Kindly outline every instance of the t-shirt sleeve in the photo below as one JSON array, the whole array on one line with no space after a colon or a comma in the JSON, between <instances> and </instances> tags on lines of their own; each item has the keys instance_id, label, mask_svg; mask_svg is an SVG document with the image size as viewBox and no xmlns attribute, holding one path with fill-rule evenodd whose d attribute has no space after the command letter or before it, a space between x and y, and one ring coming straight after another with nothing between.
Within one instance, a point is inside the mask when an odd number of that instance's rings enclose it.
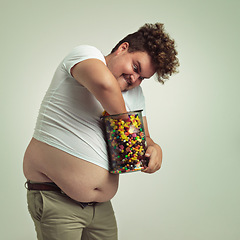
<instances>
[{"instance_id":1,"label":"t-shirt sleeve","mask_svg":"<svg viewBox=\"0 0 240 240\"><path fill-rule=\"evenodd\" d=\"M139 86L125 92L123 92L123 95L128 112L129 111L143 110L142 112L142 116L146 116L145 98L141 87Z\"/></svg>"},{"instance_id":2,"label":"t-shirt sleeve","mask_svg":"<svg viewBox=\"0 0 240 240\"><path fill-rule=\"evenodd\" d=\"M80 62L89 59L98 59L105 63L106 65L105 59L103 55L100 50L99 50L95 47L87 45L80 45L82 46L75 47L64 59L62 64L70 76L71 74L71 68Z\"/></svg>"},{"instance_id":3,"label":"t-shirt sleeve","mask_svg":"<svg viewBox=\"0 0 240 240\"><path fill-rule=\"evenodd\" d=\"M146 116L146 111L145 98L141 87L139 85L138 90L138 98L137 105L138 109L142 109L143 110L142 115L142 116Z\"/></svg>"}]
</instances>

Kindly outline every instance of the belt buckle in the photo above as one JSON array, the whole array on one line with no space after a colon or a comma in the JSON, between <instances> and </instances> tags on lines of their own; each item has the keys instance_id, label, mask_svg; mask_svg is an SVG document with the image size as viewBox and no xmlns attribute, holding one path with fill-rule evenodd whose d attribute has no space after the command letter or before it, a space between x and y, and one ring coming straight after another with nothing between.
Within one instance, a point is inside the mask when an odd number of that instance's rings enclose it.
<instances>
[{"instance_id":1,"label":"belt buckle","mask_svg":"<svg viewBox=\"0 0 240 240\"><path fill-rule=\"evenodd\" d=\"M87 204L88 206L92 206L96 203L92 202L88 202Z\"/></svg>"},{"instance_id":2,"label":"belt buckle","mask_svg":"<svg viewBox=\"0 0 240 240\"><path fill-rule=\"evenodd\" d=\"M80 205L83 209L88 206L93 206L97 203L95 202L79 202Z\"/></svg>"}]
</instances>

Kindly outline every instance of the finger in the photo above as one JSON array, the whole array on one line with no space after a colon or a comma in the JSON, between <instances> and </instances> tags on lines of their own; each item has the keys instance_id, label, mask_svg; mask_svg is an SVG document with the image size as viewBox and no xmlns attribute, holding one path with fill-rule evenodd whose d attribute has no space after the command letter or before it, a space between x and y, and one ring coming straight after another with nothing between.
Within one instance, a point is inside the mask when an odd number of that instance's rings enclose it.
<instances>
[{"instance_id":1,"label":"finger","mask_svg":"<svg viewBox=\"0 0 240 240\"><path fill-rule=\"evenodd\" d=\"M153 149L154 148L148 147L145 154L146 157L150 157L152 153Z\"/></svg>"},{"instance_id":2,"label":"finger","mask_svg":"<svg viewBox=\"0 0 240 240\"><path fill-rule=\"evenodd\" d=\"M150 162L147 168L143 170L141 170L145 173L153 173L157 171L161 168L160 164L158 162L154 162L154 163L150 161Z\"/></svg>"}]
</instances>

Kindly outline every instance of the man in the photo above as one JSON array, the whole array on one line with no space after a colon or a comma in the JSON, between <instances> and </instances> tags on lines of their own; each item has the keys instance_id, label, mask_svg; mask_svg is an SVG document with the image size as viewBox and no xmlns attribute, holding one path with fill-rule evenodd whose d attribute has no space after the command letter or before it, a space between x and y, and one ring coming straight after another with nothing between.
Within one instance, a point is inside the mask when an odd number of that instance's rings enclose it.
<instances>
[{"instance_id":1,"label":"man","mask_svg":"<svg viewBox=\"0 0 240 240\"><path fill-rule=\"evenodd\" d=\"M118 43L109 55L104 57L100 51L94 47L85 45L74 48L59 65L42 103L33 137L25 153L23 167L25 176L28 180L27 184L28 192L28 208L34 222L38 238L46 240L60 239L79 239L104 240L117 239L117 226L110 200L117 192L119 175L109 173L107 152L100 119L101 114L105 110L110 114L124 113L131 110L143 109L143 119L148 148L145 156L150 157L149 166L142 172L153 173L160 169L162 160L162 152L160 147L151 139L148 131L144 99L140 84L146 78L150 78L156 73L160 82L176 71L178 64L174 42L165 32L162 24L146 24L136 32L129 35Z\"/></svg>"}]
</instances>

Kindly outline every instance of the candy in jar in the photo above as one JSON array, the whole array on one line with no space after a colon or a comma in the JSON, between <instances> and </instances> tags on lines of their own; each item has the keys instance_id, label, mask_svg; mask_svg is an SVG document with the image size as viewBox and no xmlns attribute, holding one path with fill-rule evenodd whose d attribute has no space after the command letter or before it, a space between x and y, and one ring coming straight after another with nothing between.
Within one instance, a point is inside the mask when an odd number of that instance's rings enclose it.
<instances>
[{"instance_id":1,"label":"candy in jar","mask_svg":"<svg viewBox=\"0 0 240 240\"><path fill-rule=\"evenodd\" d=\"M109 157L109 171L116 174L120 173L131 172L142 170L146 168L148 164L148 159L145 155L146 150L147 146L142 117L142 110L137 111L133 111L122 114L113 115L109 115L105 112L102 118L104 125L107 145Z\"/></svg>"}]
</instances>

